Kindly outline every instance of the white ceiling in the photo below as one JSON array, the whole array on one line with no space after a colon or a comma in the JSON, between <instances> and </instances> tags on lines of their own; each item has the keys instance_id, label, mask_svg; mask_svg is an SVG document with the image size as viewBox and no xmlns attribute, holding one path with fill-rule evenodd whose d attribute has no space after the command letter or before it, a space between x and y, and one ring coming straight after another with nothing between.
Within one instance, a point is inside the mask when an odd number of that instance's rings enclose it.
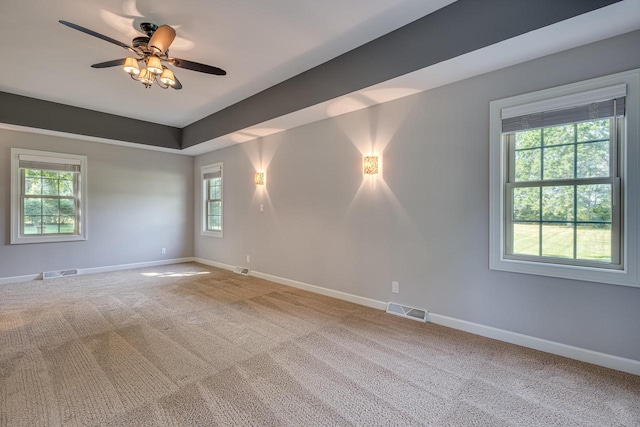
<instances>
[{"instance_id":1,"label":"white ceiling","mask_svg":"<svg viewBox=\"0 0 640 427\"><path fill-rule=\"evenodd\" d=\"M148 0L0 0L0 51L3 59L0 91L12 93L173 126L182 127L298 74L445 6L454 0L333 0L311 1L289 0L192 0L178 1ZM179 91L156 88L147 89L130 79L120 68L92 69L90 64L126 57L127 50L59 24L61 18L129 44L134 36L143 35L136 30L140 21L171 25L176 29L178 37L170 49L171 56L217 66L229 72L223 78L180 69L174 69L184 88Z\"/></svg>"}]
</instances>

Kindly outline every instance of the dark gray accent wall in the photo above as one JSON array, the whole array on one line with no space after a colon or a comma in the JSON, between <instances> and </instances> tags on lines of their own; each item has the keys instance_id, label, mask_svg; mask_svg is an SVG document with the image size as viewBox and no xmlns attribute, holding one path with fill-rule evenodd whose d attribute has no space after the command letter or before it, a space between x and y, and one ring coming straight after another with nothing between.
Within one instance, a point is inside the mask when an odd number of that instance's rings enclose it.
<instances>
[{"instance_id":1,"label":"dark gray accent wall","mask_svg":"<svg viewBox=\"0 0 640 427\"><path fill-rule=\"evenodd\" d=\"M368 43L196 122L184 128L182 146L186 148L206 141L367 87L429 66L499 42L617 2L620 0L459 0L450 5Z\"/></svg>"},{"instance_id":2,"label":"dark gray accent wall","mask_svg":"<svg viewBox=\"0 0 640 427\"><path fill-rule=\"evenodd\" d=\"M181 149L181 129L158 124L95 111L37 99L8 93L0 92L0 123L64 132L68 133L157 146L166 148Z\"/></svg>"}]
</instances>

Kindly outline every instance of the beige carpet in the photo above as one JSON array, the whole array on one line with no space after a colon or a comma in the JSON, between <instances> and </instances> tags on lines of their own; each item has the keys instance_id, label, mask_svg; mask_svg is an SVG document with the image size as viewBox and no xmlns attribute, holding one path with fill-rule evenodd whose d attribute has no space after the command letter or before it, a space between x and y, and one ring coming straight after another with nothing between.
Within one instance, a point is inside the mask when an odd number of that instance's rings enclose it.
<instances>
[{"instance_id":1,"label":"beige carpet","mask_svg":"<svg viewBox=\"0 0 640 427\"><path fill-rule=\"evenodd\" d=\"M640 378L433 325L415 322L338 300L196 264L169 266L0 286L0 426L108 425L112 426L307 425L347 426L351 425L522 426L640 426Z\"/></svg>"}]
</instances>

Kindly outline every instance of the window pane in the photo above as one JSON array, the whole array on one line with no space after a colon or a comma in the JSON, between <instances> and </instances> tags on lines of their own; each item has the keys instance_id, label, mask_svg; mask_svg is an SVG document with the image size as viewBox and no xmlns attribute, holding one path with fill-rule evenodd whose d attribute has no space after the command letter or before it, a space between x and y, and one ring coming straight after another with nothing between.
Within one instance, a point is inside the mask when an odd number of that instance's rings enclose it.
<instances>
[{"instance_id":1,"label":"window pane","mask_svg":"<svg viewBox=\"0 0 640 427\"><path fill-rule=\"evenodd\" d=\"M58 224L58 217L56 216L43 216L43 227L44 225L43 231L44 229L43 234L57 234L59 233Z\"/></svg>"},{"instance_id":2,"label":"window pane","mask_svg":"<svg viewBox=\"0 0 640 427\"><path fill-rule=\"evenodd\" d=\"M517 132L515 135L516 145L515 143L516 149L539 147L541 146L541 129L536 129L534 130L525 131L521 132Z\"/></svg>"},{"instance_id":3,"label":"window pane","mask_svg":"<svg viewBox=\"0 0 640 427\"><path fill-rule=\"evenodd\" d=\"M540 251L539 243L540 235L540 223L515 223L513 226L513 252L516 254L531 255L540 256Z\"/></svg>"},{"instance_id":4,"label":"window pane","mask_svg":"<svg viewBox=\"0 0 640 427\"><path fill-rule=\"evenodd\" d=\"M573 224L569 223L563 224L553 224L542 223L542 256L568 258L573 258L573 241L574 237Z\"/></svg>"},{"instance_id":5,"label":"window pane","mask_svg":"<svg viewBox=\"0 0 640 427\"><path fill-rule=\"evenodd\" d=\"M41 177L42 174L40 170L29 169L25 169L25 176L30 177Z\"/></svg>"},{"instance_id":6,"label":"window pane","mask_svg":"<svg viewBox=\"0 0 640 427\"><path fill-rule=\"evenodd\" d=\"M60 233L64 233L71 234L75 233L75 217L71 216L62 216L59 218L60 226Z\"/></svg>"},{"instance_id":7,"label":"window pane","mask_svg":"<svg viewBox=\"0 0 640 427\"><path fill-rule=\"evenodd\" d=\"M607 177L610 175L609 168L609 142L607 141L579 144L577 147L577 178Z\"/></svg>"},{"instance_id":8,"label":"window pane","mask_svg":"<svg viewBox=\"0 0 640 427\"><path fill-rule=\"evenodd\" d=\"M53 199L43 198L43 213L44 215L55 216L59 215L59 200L57 199Z\"/></svg>"},{"instance_id":9,"label":"window pane","mask_svg":"<svg viewBox=\"0 0 640 427\"><path fill-rule=\"evenodd\" d=\"M611 262L611 224L593 225L577 224L577 246L576 250L578 259L592 260L606 262Z\"/></svg>"},{"instance_id":10,"label":"window pane","mask_svg":"<svg viewBox=\"0 0 640 427\"><path fill-rule=\"evenodd\" d=\"M58 177L60 180L64 180L73 181L74 179L74 173L72 172L58 172Z\"/></svg>"},{"instance_id":11,"label":"window pane","mask_svg":"<svg viewBox=\"0 0 640 427\"><path fill-rule=\"evenodd\" d=\"M40 234L40 230L41 230L39 226L41 222L41 216L26 216L24 219L24 223L23 234Z\"/></svg>"},{"instance_id":12,"label":"window pane","mask_svg":"<svg viewBox=\"0 0 640 427\"><path fill-rule=\"evenodd\" d=\"M43 179L42 182L42 194L45 195L58 195L58 180L54 179Z\"/></svg>"},{"instance_id":13,"label":"window pane","mask_svg":"<svg viewBox=\"0 0 640 427\"><path fill-rule=\"evenodd\" d=\"M75 214L75 205L74 200L68 199L60 199L59 202L59 214L61 215L70 216L74 216Z\"/></svg>"},{"instance_id":14,"label":"window pane","mask_svg":"<svg viewBox=\"0 0 640 427\"><path fill-rule=\"evenodd\" d=\"M74 194L74 185L73 180L60 180L59 183L59 195L64 196L73 196Z\"/></svg>"},{"instance_id":15,"label":"window pane","mask_svg":"<svg viewBox=\"0 0 640 427\"><path fill-rule=\"evenodd\" d=\"M530 149L528 150L516 151L515 156L515 182L538 180L541 179L540 173L541 169L541 149Z\"/></svg>"},{"instance_id":16,"label":"window pane","mask_svg":"<svg viewBox=\"0 0 640 427\"><path fill-rule=\"evenodd\" d=\"M610 184L595 184L591 185L581 185L577 186L577 217L578 221L596 221L611 222L612 218L612 193Z\"/></svg>"},{"instance_id":17,"label":"window pane","mask_svg":"<svg viewBox=\"0 0 640 427\"><path fill-rule=\"evenodd\" d=\"M574 221L574 186L550 186L548 187L543 187L542 194L542 219L546 221Z\"/></svg>"},{"instance_id":18,"label":"window pane","mask_svg":"<svg viewBox=\"0 0 640 427\"><path fill-rule=\"evenodd\" d=\"M219 216L222 214L221 209L221 202L219 201L211 201L213 202L208 202L209 204L209 209L208 214L211 215L215 215Z\"/></svg>"},{"instance_id":19,"label":"window pane","mask_svg":"<svg viewBox=\"0 0 640 427\"><path fill-rule=\"evenodd\" d=\"M574 126L575 125L572 124L568 125L558 126L545 128L543 129L544 145L549 146L563 144L573 144L575 140Z\"/></svg>"},{"instance_id":20,"label":"window pane","mask_svg":"<svg viewBox=\"0 0 640 427\"><path fill-rule=\"evenodd\" d=\"M574 177L574 145L550 147L544 150L544 180L555 179L570 179Z\"/></svg>"},{"instance_id":21,"label":"window pane","mask_svg":"<svg viewBox=\"0 0 640 427\"><path fill-rule=\"evenodd\" d=\"M220 231L221 229L221 218L222 217L213 215L208 217L208 229L211 230L216 231Z\"/></svg>"},{"instance_id":22,"label":"window pane","mask_svg":"<svg viewBox=\"0 0 640 427\"><path fill-rule=\"evenodd\" d=\"M24 215L38 215L38 216L42 214L42 198L25 198L24 201Z\"/></svg>"},{"instance_id":23,"label":"window pane","mask_svg":"<svg viewBox=\"0 0 640 427\"><path fill-rule=\"evenodd\" d=\"M27 178L29 177L25 178L25 195L41 195L41 179L39 178Z\"/></svg>"},{"instance_id":24,"label":"window pane","mask_svg":"<svg viewBox=\"0 0 640 427\"><path fill-rule=\"evenodd\" d=\"M540 221L540 187L527 187L525 188L513 188L513 220L529 220Z\"/></svg>"},{"instance_id":25,"label":"window pane","mask_svg":"<svg viewBox=\"0 0 640 427\"><path fill-rule=\"evenodd\" d=\"M220 178L214 178L209 180L209 198L212 199L220 199L221 197L221 182Z\"/></svg>"},{"instance_id":26,"label":"window pane","mask_svg":"<svg viewBox=\"0 0 640 427\"><path fill-rule=\"evenodd\" d=\"M608 119L600 120L581 123L577 124L578 132L578 138L577 138L579 142L586 141L609 139L610 129L610 123Z\"/></svg>"}]
</instances>

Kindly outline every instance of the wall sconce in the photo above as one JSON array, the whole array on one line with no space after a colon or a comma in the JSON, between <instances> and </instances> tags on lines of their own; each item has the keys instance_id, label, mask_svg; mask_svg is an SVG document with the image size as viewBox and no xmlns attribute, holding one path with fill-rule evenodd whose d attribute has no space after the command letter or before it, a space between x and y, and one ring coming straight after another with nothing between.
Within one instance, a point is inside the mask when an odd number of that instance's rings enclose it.
<instances>
[{"instance_id":1,"label":"wall sconce","mask_svg":"<svg viewBox=\"0 0 640 427\"><path fill-rule=\"evenodd\" d=\"M378 174L378 156L367 156L365 157L364 158L364 174Z\"/></svg>"},{"instance_id":2,"label":"wall sconce","mask_svg":"<svg viewBox=\"0 0 640 427\"><path fill-rule=\"evenodd\" d=\"M264 185L265 173L263 172L256 172L254 175L254 181L256 185Z\"/></svg>"}]
</instances>

